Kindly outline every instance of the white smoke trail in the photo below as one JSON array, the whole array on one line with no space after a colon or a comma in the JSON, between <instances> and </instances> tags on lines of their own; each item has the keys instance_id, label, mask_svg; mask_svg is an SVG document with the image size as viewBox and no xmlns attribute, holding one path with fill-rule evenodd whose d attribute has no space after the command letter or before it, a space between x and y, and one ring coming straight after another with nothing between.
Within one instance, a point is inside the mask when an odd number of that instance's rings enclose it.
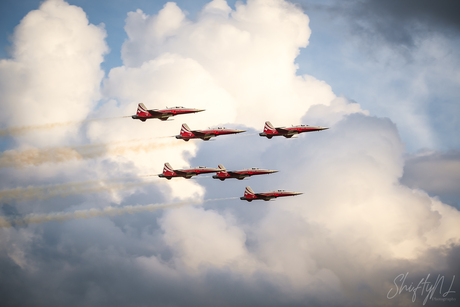
<instances>
[{"instance_id":1,"label":"white smoke trail","mask_svg":"<svg viewBox=\"0 0 460 307\"><path fill-rule=\"evenodd\" d=\"M83 159L82 155L78 153L75 149L68 147L57 147L55 148L33 148L20 151L16 150L8 150L4 151L0 157L0 168L5 168L9 167L20 168L31 165L38 165L49 162L57 163L66 161L71 160L79 160Z\"/></svg>"},{"instance_id":2,"label":"white smoke trail","mask_svg":"<svg viewBox=\"0 0 460 307\"><path fill-rule=\"evenodd\" d=\"M65 197L71 195L97 193L107 191L115 191L129 189L153 184L162 181L160 178L150 178L153 180L143 181L126 182L126 180L133 179L140 177L151 177L157 175L143 175L145 176L117 178L102 180L92 180L80 182L72 182L68 183L43 186L38 186L18 187L14 189L6 189L0 191L0 199L15 199L21 201L36 199L44 200L56 197Z\"/></svg>"},{"instance_id":3,"label":"white smoke trail","mask_svg":"<svg viewBox=\"0 0 460 307\"><path fill-rule=\"evenodd\" d=\"M0 129L0 137L9 135L14 136L22 135L32 131L44 131L56 128L64 127L65 126L81 124L96 121L107 120L118 119L126 117L132 117L130 116L123 116L121 117L99 118L89 119L78 121L72 121L56 123L52 123L39 125L33 125L16 127L12 127L4 129Z\"/></svg>"},{"instance_id":4,"label":"white smoke trail","mask_svg":"<svg viewBox=\"0 0 460 307\"><path fill-rule=\"evenodd\" d=\"M58 163L73 160L81 160L97 158L103 156L118 155L122 155L128 152L140 153L141 152L148 152L152 150L184 145L178 142L171 143L159 142L148 142L148 140L152 140L157 138L149 138L147 139L139 139L101 144L93 144L70 147L33 148L20 151L16 150L7 150L2 153L0 157L0 168L14 167L15 168L21 168L32 165L37 166L46 163ZM132 144L137 142L139 144Z\"/></svg>"},{"instance_id":5,"label":"white smoke trail","mask_svg":"<svg viewBox=\"0 0 460 307\"><path fill-rule=\"evenodd\" d=\"M111 216L127 214L133 214L143 212L152 212L160 209L180 207L186 205L207 203L208 202L238 199L238 197L231 197L227 198L223 198L194 201L187 201L168 204L154 204L144 205L126 206L121 208L111 207L107 207L100 209L79 210L74 212L53 213L45 214L31 214L21 218L7 219L3 217L0 217L0 228L6 228L15 225L23 226L23 225L44 223L52 221L65 221L77 219L86 219L104 216Z\"/></svg>"}]
</instances>

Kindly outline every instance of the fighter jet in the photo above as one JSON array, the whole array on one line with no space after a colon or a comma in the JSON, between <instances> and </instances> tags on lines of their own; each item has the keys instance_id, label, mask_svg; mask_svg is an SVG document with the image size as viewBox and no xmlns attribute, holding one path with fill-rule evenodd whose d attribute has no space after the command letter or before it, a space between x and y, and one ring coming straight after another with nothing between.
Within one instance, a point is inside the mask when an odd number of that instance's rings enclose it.
<instances>
[{"instance_id":1,"label":"fighter jet","mask_svg":"<svg viewBox=\"0 0 460 307\"><path fill-rule=\"evenodd\" d=\"M241 200L245 200L249 202L253 200L261 199L265 201L268 201L274 198L288 196L294 196L299 195L304 193L294 192L290 192L282 190L280 190L264 193L254 193L254 191L248 186L247 186L244 193L244 197L240 197Z\"/></svg>"},{"instance_id":2,"label":"fighter jet","mask_svg":"<svg viewBox=\"0 0 460 307\"><path fill-rule=\"evenodd\" d=\"M185 141L189 141L190 139L194 139L199 138L204 140L207 141L211 138L214 137L221 135L231 134L235 134L245 132L245 130L229 129L227 129L223 127L219 127L214 129L202 130L190 130L190 129L187 124L184 123L181 128L180 135L176 135L177 140L178 139L182 139Z\"/></svg>"},{"instance_id":3,"label":"fighter jet","mask_svg":"<svg viewBox=\"0 0 460 307\"><path fill-rule=\"evenodd\" d=\"M182 114L195 113L205 111L204 109L199 109L179 107L175 107L163 109L156 109L148 110L142 102L138 104L137 114L130 116L134 119L138 119L144 122L148 119L157 118L163 121L169 120L169 117L178 115Z\"/></svg>"},{"instance_id":4,"label":"fighter jet","mask_svg":"<svg viewBox=\"0 0 460 307\"><path fill-rule=\"evenodd\" d=\"M188 179L189 179L194 176L201 174L218 172L220 169L211 168L200 166L195 168L183 169L176 169L178 170L173 169L169 163L165 163L164 166L163 173L158 175L161 178L165 178L169 180L173 177L182 177Z\"/></svg>"},{"instance_id":5,"label":"fighter jet","mask_svg":"<svg viewBox=\"0 0 460 307\"><path fill-rule=\"evenodd\" d=\"M269 174L279 172L275 170L270 170L255 168L245 169L238 171L227 171L224 166L220 164L218 166L220 170L218 173L211 178L218 179L222 181L223 181L230 178L235 178L239 180L243 180L244 178L249 177L254 175L258 175Z\"/></svg>"},{"instance_id":6,"label":"fighter jet","mask_svg":"<svg viewBox=\"0 0 460 307\"><path fill-rule=\"evenodd\" d=\"M287 138L291 138L291 137L300 133L306 132L319 131L328 129L330 128L324 127L320 127L304 125L293 126L288 128L282 127L275 128L269 121L266 121L265 124L264 128L264 132L259 134L260 136L264 136L270 139L274 136L283 136Z\"/></svg>"}]
</instances>

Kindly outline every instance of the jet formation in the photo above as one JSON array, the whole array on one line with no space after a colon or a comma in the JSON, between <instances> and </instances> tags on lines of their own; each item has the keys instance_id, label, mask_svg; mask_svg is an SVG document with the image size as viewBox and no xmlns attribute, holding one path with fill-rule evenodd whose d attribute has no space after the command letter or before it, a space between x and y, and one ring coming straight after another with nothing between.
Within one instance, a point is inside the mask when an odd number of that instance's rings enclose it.
<instances>
[{"instance_id":1,"label":"jet formation","mask_svg":"<svg viewBox=\"0 0 460 307\"><path fill-rule=\"evenodd\" d=\"M175 177L181 177L188 179L201 174L217 173L211 177L222 181L233 178L239 180L256 175L272 174L279 171L265 169L253 168L236 171L227 171L225 167L221 164L217 168L212 168L201 166L193 168L177 169L173 169L169 163L165 163L163 173L158 175L161 178L166 178L168 181ZM204 109L200 109L177 107L162 109L156 109L148 110L143 103L139 103L136 115L130 116L134 119L138 119L144 122L148 119L156 118L162 121L167 121L170 117L183 114L194 113L205 111ZM192 139L200 139L207 141L214 137L222 135L235 134L245 132L245 130L229 129L221 127L205 130L191 130L185 122L181 127L180 134L175 136L176 139L181 139L185 141ZM291 138L296 135L306 132L319 131L329 129L326 127L321 127L305 125L300 125L289 127L274 127L269 121L265 121L264 132L258 134L269 139L275 136L283 136L286 138ZM268 192L256 193L248 186L245 189L244 196L239 199L249 201L260 200L268 201L279 197L294 196L304 194L299 192L292 192L281 190Z\"/></svg>"}]
</instances>

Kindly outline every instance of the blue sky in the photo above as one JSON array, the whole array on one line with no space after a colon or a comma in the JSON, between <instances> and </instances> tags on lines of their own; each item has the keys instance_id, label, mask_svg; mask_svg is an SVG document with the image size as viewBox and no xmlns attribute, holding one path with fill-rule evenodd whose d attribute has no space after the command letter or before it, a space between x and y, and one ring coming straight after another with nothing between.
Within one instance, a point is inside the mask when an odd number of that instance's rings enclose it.
<instances>
[{"instance_id":1,"label":"blue sky","mask_svg":"<svg viewBox=\"0 0 460 307\"><path fill-rule=\"evenodd\" d=\"M443 276L448 284L459 273L460 229L460 162L459 115L460 71L458 6L455 2L409 1L247 1L78 1L49 0L45 1L2 1L0 12L0 102L0 134L2 150L0 158L0 296L6 305L104 305L155 305L194 306L237 305L337 306L402 305L413 297L407 292L388 298L399 275L408 272L408 282L417 283L429 276ZM229 170L256 167L279 170L278 174L221 182L208 176L167 181L157 177L166 161L175 168L224 165ZM176 116L172 121L149 120L144 123L129 118L141 101L150 109L177 105L207 109L199 114ZM243 134L218 137L213 142L175 140L182 122L195 129L219 126L248 130ZM303 134L294 139L258 137L267 119L277 127L301 124L328 126L328 130ZM239 199L247 185L257 192L281 189L303 192L301 196L248 204ZM449 302L432 300L431 305L454 306L460 288L455 280ZM426 295L418 291L415 305L421 305ZM449 289L443 286L438 298Z\"/></svg>"},{"instance_id":2,"label":"blue sky","mask_svg":"<svg viewBox=\"0 0 460 307\"><path fill-rule=\"evenodd\" d=\"M108 71L112 67L119 66L122 64L120 56L120 52L121 46L127 37L123 28L127 12L140 8L147 13L152 14L159 11L166 2L158 1L128 1L124 0L106 1L91 1L80 0L76 1L69 1L69 3L83 8L87 15L90 23L97 24L104 23L108 35L107 42L112 51L105 57L103 68ZM7 0L2 2L1 18L2 38L2 46L9 46L8 38L13 32L19 21L30 11L38 8L42 1L37 0L15 1L11 1ZM176 1L180 7L189 13L189 17L193 19L195 15L207 1L185 1ZM2 58L9 56L6 48L2 48L1 53ZM234 3L236 1L232 1L228 4Z\"/></svg>"}]
</instances>

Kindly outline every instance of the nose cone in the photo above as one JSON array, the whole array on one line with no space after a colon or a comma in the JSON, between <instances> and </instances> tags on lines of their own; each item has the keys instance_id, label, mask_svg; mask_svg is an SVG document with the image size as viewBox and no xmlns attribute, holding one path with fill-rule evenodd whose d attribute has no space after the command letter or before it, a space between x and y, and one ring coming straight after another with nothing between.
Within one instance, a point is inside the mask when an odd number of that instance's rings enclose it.
<instances>
[{"instance_id":1,"label":"nose cone","mask_svg":"<svg viewBox=\"0 0 460 307\"><path fill-rule=\"evenodd\" d=\"M205 111L205 109L194 109L195 112L201 112Z\"/></svg>"},{"instance_id":2,"label":"nose cone","mask_svg":"<svg viewBox=\"0 0 460 307\"><path fill-rule=\"evenodd\" d=\"M320 130L326 130L330 128L327 127L319 127Z\"/></svg>"},{"instance_id":3,"label":"nose cone","mask_svg":"<svg viewBox=\"0 0 460 307\"><path fill-rule=\"evenodd\" d=\"M280 171L274 170L268 170L268 173L276 173Z\"/></svg>"},{"instance_id":4,"label":"nose cone","mask_svg":"<svg viewBox=\"0 0 460 307\"><path fill-rule=\"evenodd\" d=\"M235 129L234 132L237 133L242 133L247 131L245 130L241 130Z\"/></svg>"}]
</instances>

